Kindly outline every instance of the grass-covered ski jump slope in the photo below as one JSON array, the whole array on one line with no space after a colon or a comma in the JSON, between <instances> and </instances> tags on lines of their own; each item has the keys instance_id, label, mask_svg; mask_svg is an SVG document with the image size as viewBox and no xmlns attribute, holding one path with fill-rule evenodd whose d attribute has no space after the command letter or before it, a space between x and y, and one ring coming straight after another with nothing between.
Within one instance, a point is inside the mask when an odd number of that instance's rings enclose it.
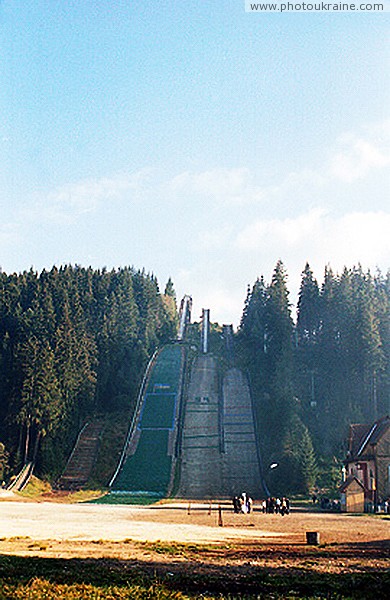
<instances>
[{"instance_id":1,"label":"grass-covered ski jump slope","mask_svg":"<svg viewBox=\"0 0 390 600\"><path fill-rule=\"evenodd\" d=\"M163 348L159 353L149 376L144 394L139 418L136 428L131 437L129 447L131 448L118 476L113 483L111 490L144 494L167 495L171 477L175 428L180 392L182 372L183 352L182 345L174 344Z\"/></svg>"}]
</instances>

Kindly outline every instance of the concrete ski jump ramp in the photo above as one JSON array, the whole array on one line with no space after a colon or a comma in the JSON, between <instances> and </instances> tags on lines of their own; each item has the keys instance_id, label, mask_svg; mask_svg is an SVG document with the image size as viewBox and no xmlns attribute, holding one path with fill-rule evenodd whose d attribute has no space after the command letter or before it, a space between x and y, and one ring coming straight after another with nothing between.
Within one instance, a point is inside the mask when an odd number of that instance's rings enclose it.
<instances>
[{"instance_id":1,"label":"concrete ski jump ramp","mask_svg":"<svg viewBox=\"0 0 390 600\"><path fill-rule=\"evenodd\" d=\"M185 498L211 498L220 497L223 490L222 477L222 464L220 422L220 401L216 360L210 355L197 356L192 366L191 375L185 406L185 411L182 441L181 470L181 476L178 496Z\"/></svg>"},{"instance_id":2,"label":"concrete ski jump ramp","mask_svg":"<svg viewBox=\"0 0 390 600\"><path fill-rule=\"evenodd\" d=\"M253 497L260 497L263 493L262 489L254 422L249 386L246 376L238 368L231 368L224 375L220 375L216 358L210 355L197 356L193 364L188 391L186 397L181 459L181 476L178 496L185 498L226 498L246 492Z\"/></svg>"},{"instance_id":3,"label":"concrete ski jump ramp","mask_svg":"<svg viewBox=\"0 0 390 600\"><path fill-rule=\"evenodd\" d=\"M262 488L254 420L249 386L247 378L242 371L236 368L227 370L223 380L223 429L224 451L223 478L225 491L231 496L246 492L251 496L258 497L262 492Z\"/></svg>"},{"instance_id":4,"label":"concrete ski jump ramp","mask_svg":"<svg viewBox=\"0 0 390 600\"><path fill-rule=\"evenodd\" d=\"M249 386L245 373L234 367L224 369L218 358L209 353L197 354L193 360L189 372L185 374L185 346L177 343L163 348L157 355L148 371L144 387L140 395L138 408L117 473L111 484L111 492L137 495L174 496L189 499L205 499L230 498L245 492L255 498L263 496L254 420ZM188 379L187 385L182 384Z\"/></svg>"}]
</instances>

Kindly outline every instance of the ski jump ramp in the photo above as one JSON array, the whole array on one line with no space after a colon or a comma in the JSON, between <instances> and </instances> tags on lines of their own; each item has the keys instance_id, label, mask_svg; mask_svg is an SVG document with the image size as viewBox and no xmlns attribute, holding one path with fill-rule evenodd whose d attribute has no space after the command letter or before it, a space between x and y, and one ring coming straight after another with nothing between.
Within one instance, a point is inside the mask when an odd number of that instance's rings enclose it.
<instances>
[{"instance_id":1,"label":"ski jump ramp","mask_svg":"<svg viewBox=\"0 0 390 600\"><path fill-rule=\"evenodd\" d=\"M236 367L222 368L219 359L201 349L187 366L185 344L176 342L161 349L154 358L148 370L139 399L139 406L132 424L120 463L111 483L112 492L163 497L174 496L191 499L230 498L245 491L253 497L258 498L264 496L255 424L249 386L246 375Z\"/></svg>"}]
</instances>

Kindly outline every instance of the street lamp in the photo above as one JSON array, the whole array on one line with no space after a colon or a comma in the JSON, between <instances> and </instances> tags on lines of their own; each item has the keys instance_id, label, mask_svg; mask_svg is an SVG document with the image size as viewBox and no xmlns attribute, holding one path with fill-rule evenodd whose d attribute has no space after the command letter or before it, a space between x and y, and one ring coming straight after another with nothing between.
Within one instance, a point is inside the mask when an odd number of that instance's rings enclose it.
<instances>
[{"instance_id":1,"label":"street lamp","mask_svg":"<svg viewBox=\"0 0 390 600\"><path fill-rule=\"evenodd\" d=\"M263 487L264 491L269 498L271 494L270 493L266 480L267 477L269 472L273 470L279 466L279 463L275 462L272 462L267 468L267 469L262 478L263 482Z\"/></svg>"}]
</instances>

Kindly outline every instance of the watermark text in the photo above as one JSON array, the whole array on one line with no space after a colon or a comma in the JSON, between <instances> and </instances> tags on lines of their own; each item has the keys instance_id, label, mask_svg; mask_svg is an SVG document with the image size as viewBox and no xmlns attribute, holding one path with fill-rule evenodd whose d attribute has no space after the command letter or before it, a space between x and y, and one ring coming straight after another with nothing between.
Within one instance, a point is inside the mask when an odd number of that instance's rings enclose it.
<instances>
[{"instance_id":1,"label":"watermark text","mask_svg":"<svg viewBox=\"0 0 390 600\"><path fill-rule=\"evenodd\" d=\"M281 1L267 3L259 2L255 2L251 0L245 0L245 11L254 13L263 12L276 12L280 13L289 12L338 12L342 13L349 12L390 12L390 2L386 0L382 2L358 2L354 3L338 2L319 2L314 0L310 2L302 1L291 2Z\"/></svg>"}]
</instances>

